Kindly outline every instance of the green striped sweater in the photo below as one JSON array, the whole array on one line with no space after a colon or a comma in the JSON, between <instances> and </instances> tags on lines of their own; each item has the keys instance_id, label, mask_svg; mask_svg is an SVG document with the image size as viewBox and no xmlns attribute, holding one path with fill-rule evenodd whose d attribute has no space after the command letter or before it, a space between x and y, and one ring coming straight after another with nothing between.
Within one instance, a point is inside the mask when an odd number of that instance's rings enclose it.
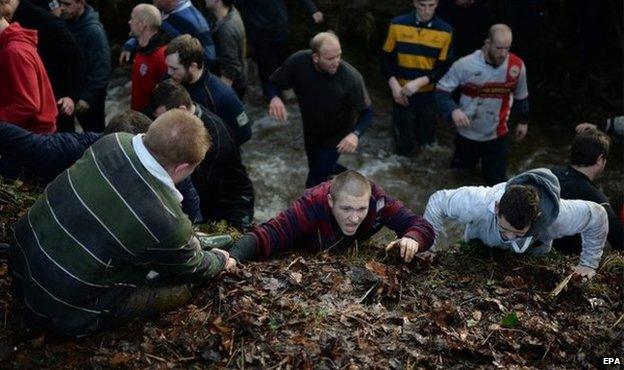
<instances>
[{"instance_id":1,"label":"green striped sweater","mask_svg":"<svg viewBox=\"0 0 624 370\"><path fill-rule=\"evenodd\" d=\"M215 253L202 251L193 234L192 225L169 188L144 168L133 148L132 135L122 133L105 136L87 150L82 158L52 181L30 210L14 225L14 238L10 254L10 264L16 286L23 296L25 307L30 314L51 324L55 330L72 336L96 330L102 319L111 313L116 305L143 281L150 270L158 271L162 275L173 275L194 279L212 276L221 270L225 262L223 257Z\"/></svg>"}]
</instances>

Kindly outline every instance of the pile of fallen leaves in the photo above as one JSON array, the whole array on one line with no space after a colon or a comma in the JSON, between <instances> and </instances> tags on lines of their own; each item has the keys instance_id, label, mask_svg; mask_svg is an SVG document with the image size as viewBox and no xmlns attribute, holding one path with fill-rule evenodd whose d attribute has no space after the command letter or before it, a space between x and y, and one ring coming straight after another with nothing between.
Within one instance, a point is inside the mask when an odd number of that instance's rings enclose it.
<instances>
[{"instance_id":1,"label":"pile of fallen leaves","mask_svg":"<svg viewBox=\"0 0 624 370\"><path fill-rule=\"evenodd\" d=\"M615 252L606 257L597 276L588 284L566 278L577 259L556 254L547 258L530 258L467 244L451 248L431 264L419 261L409 265L402 264L395 254L386 255L381 248L369 246L328 254L289 254L268 262L247 264L235 273L221 276L198 289L192 304L153 319L136 320L113 331L75 340L63 341L26 329L11 298L5 259L0 268L0 360L4 368L60 367L186 368L193 367L261 368L438 368L475 366L522 367L599 367L603 357L622 357L624 353L624 256Z\"/></svg>"}]
</instances>

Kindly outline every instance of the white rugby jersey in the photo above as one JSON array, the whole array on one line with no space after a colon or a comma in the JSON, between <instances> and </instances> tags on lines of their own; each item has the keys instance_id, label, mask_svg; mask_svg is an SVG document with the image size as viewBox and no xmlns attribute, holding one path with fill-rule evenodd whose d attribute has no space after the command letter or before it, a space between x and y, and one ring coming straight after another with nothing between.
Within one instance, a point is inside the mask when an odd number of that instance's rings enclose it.
<instances>
[{"instance_id":1,"label":"white rugby jersey","mask_svg":"<svg viewBox=\"0 0 624 370\"><path fill-rule=\"evenodd\" d=\"M482 50L478 50L473 53L462 58L455 62L449 70L438 83L436 88L449 93L453 92L456 88L460 88L460 108L469 118L472 124L468 127L457 128L459 134L469 139L477 141L487 141L507 135L508 129L507 124L514 98L520 100L528 97L526 70L524 63L518 56L511 53L501 66L495 67L486 62Z\"/></svg>"}]
</instances>

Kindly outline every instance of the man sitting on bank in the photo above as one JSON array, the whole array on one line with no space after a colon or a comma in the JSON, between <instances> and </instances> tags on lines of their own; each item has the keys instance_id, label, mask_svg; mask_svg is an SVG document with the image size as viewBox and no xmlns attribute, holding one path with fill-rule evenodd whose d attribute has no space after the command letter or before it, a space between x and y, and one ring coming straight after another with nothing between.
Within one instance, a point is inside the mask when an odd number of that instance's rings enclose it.
<instances>
[{"instance_id":1,"label":"man sitting on bank","mask_svg":"<svg viewBox=\"0 0 624 370\"><path fill-rule=\"evenodd\" d=\"M231 256L240 261L244 261L272 255L295 247L310 251L337 249L345 248L368 239L385 226L395 231L398 239L388 244L386 250L399 248L401 257L407 262L411 261L415 254L426 250L433 244L434 232L430 224L401 203L388 195L381 187L357 172L349 170L338 175L332 181L327 181L309 189L286 210L256 228L236 242L230 252Z\"/></svg>"},{"instance_id":2,"label":"man sitting on bank","mask_svg":"<svg viewBox=\"0 0 624 370\"><path fill-rule=\"evenodd\" d=\"M131 318L149 315L183 305L191 297L190 281L198 282L211 278L221 270L236 265L227 252L215 249L203 251L193 231L191 222L184 214L180 204L181 196L174 185L190 175L204 157L211 144L209 135L199 119L181 110L172 110L159 117L143 136L120 133L105 136L89 148L81 159L51 182L32 207L14 226L14 237L9 252L9 265L12 276L15 301L23 304L25 323L34 328L51 330L56 333L71 336L82 335L109 328ZM159 279L146 279L151 270L159 273Z\"/></svg>"}]
</instances>

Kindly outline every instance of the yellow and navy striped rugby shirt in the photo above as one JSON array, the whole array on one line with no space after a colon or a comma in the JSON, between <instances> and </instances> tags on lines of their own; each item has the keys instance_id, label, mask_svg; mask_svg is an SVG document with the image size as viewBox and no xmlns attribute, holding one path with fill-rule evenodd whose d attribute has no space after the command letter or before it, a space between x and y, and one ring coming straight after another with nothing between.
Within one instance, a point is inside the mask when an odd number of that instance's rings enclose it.
<instances>
[{"instance_id":1,"label":"yellow and navy striped rugby shirt","mask_svg":"<svg viewBox=\"0 0 624 370\"><path fill-rule=\"evenodd\" d=\"M433 92L435 81L443 76L430 76L436 67L436 62L449 60L453 58L452 43L452 27L435 15L429 22L418 22L415 11L411 12L394 18L389 26L388 35L383 47L387 61L386 65L388 78L392 76L397 78L401 86L409 81L422 76L429 76L432 83L422 88L419 92Z\"/></svg>"}]
</instances>

